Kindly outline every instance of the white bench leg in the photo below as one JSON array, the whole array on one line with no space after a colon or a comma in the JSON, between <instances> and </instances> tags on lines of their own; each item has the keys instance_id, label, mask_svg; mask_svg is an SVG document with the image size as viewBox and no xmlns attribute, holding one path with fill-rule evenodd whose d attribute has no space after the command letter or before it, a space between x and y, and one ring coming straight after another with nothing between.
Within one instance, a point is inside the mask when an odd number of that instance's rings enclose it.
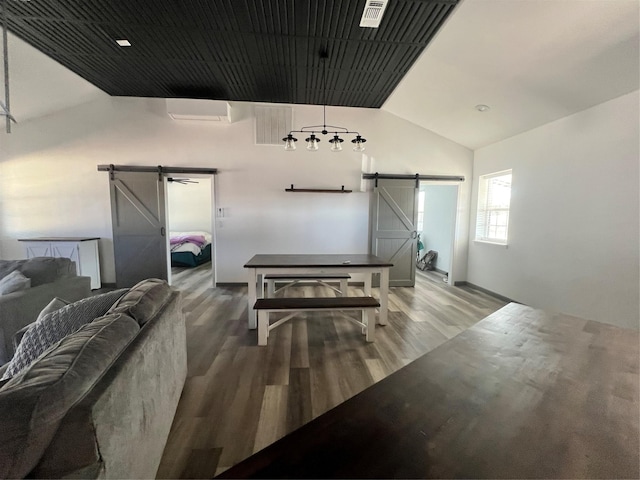
<instances>
[{"instance_id":1,"label":"white bench leg","mask_svg":"<svg viewBox=\"0 0 640 480\"><path fill-rule=\"evenodd\" d=\"M258 346L266 346L267 344L268 333L269 319L269 311L260 310L257 312L258 322Z\"/></svg>"},{"instance_id":2,"label":"white bench leg","mask_svg":"<svg viewBox=\"0 0 640 480\"><path fill-rule=\"evenodd\" d=\"M341 296L343 297L347 297L348 295L348 279L345 278L340 280L340 284Z\"/></svg>"},{"instance_id":3,"label":"white bench leg","mask_svg":"<svg viewBox=\"0 0 640 480\"><path fill-rule=\"evenodd\" d=\"M363 313L366 318L366 342L375 342L375 314L374 309L369 308L367 309L363 309Z\"/></svg>"},{"instance_id":4,"label":"white bench leg","mask_svg":"<svg viewBox=\"0 0 640 480\"><path fill-rule=\"evenodd\" d=\"M271 298L275 297L275 280L271 279L267 279L267 294L266 298Z\"/></svg>"}]
</instances>

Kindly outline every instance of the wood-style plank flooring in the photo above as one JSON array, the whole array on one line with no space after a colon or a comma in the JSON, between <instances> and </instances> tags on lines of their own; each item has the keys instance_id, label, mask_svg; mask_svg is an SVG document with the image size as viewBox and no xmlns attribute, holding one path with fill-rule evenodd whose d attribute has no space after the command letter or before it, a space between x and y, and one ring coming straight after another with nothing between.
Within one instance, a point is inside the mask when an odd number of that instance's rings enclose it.
<instances>
[{"instance_id":1,"label":"wood-style plank flooring","mask_svg":"<svg viewBox=\"0 0 640 480\"><path fill-rule=\"evenodd\" d=\"M366 343L358 328L336 312L306 312L270 332L268 347L257 347L257 333L247 329L247 287L212 287L208 265L194 269L174 271L173 285L182 291L187 330L188 376L158 472L157 478L211 478L351 397L468 328L503 306L505 302L471 288L447 286L440 274L418 272L415 288L390 288L388 326L376 326L376 343ZM287 296L328 296L336 294L326 287L309 285L287 289ZM363 295L361 287L351 286L350 295Z\"/></svg>"}]
</instances>

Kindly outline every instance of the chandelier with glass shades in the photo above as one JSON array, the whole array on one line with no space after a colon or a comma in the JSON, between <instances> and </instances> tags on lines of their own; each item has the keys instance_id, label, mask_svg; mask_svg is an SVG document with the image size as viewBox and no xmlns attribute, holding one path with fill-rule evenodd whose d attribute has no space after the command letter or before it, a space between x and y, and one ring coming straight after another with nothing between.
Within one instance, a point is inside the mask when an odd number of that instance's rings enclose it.
<instances>
[{"instance_id":1,"label":"chandelier with glass shades","mask_svg":"<svg viewBox=\"0 0 640 480\"><path fill-rule=\"evenodd\" d=\"M315 134L327 135L332 134L333 138L327 141L331 144L331 152L338 152L342 151L342 143L345 141L339 136L346 134L356 134L355 138L350 141L354 144L353 150L357 152L365 151L364 144L367 140L361 136L359 132L351 131L344 127L329 125L326 124L326 58L329 58L325 50L319 54L323 62L323 76L322 80L323 86L323 125L306 126L298 130L292 130L286 137L282 139L285 143L285 151L295 151L297 139L292 135L296 133L311 134L305 140L307 143L306 149L309 151L315 151L319 150L319 143L321 140Z\"/></svg>"}]
</instances>

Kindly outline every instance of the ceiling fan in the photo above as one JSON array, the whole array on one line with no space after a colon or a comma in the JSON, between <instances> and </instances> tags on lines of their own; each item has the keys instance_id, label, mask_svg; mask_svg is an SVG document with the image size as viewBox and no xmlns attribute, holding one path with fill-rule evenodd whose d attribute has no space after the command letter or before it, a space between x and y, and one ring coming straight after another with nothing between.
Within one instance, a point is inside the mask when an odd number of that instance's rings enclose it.
<instances>
[{"instance_id":1,"label":"ceiling fan","mask_svg":"<svg viewBox=\"0 0 640 480\"><path fill-rule=\"evenodd\" d=\"M183 184L195 184L199 183L199 182L192 180L188 178L178 178L168 177L167 180L169 182Z\"/></svg>"}]
</instances>

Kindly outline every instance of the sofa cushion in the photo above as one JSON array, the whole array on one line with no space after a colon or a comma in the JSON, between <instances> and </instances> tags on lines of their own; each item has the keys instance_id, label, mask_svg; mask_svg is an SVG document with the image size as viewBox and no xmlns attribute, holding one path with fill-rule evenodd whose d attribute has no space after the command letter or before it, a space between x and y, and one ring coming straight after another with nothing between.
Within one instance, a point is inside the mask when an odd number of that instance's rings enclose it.
<instances>
[{"instance_id":1,"label":"sofa cushion","mask_svg":"<svg viewBox=\"0 0 640 480\"><path fill-rule=\"evenodd\" d=\"M74 262L67 258L41 257L35 257L31 259L13 260L0 260L0 278L4 277L16 270L18 270L31 280L31 286L34 287L44 284L53 282L61 278L77 275Z\"/></svg>"},{"instance_id":2,"label":"sofa cushion","mask_svg":"<svg viewBox=\"0 0 640 480\"><path fill-rule=\"evenodd\" d=\"M54 297L44 308L37 317L36 321L41 320L44 316L49 314L62 308L72 303L58 297Z\"/></svg>"},{"instance_id":3,"label":"sofa cushion","mask_svg":"<svg viewBox=\"0 0 640 480\"><path fill-rule=\"evenodd\" d=\"M122 289L86 298L70 304L39 317L37 321L31 324L23 336L2 378L11 378L27 367L46 350L61 339L77 330L82 326L105 314L108 310L127 290Z\"/></svg>"},{"instance_id":4,"label":"sofa cushion","mask_svg":"<svg viewBox=\"0 0 640 480\"><path fill-rule=\"evenodd\" d=\"M56 297L40 312L36 320L36 321L41 319L46 315L63 307L71 303L63 299ZM12 340L13 352L17 349L26 331L32 326L29 324L17 331L13 336ZM0 378L2 378L4 371L0 372Z\"/></svg>"},{"instance_id":5,"label":"sofa cushion","mask_svg":"<svg viewBox=\"0 0 640 480\"><path fill-rule=\"evenodd\" d=\"M12 272L19 269L21 265L28 260L0 260L0 279L5 277Z\"/></svg>"},{"instance_id":6,"label":"sofa cushion","mask_svg":"<svg viewBox=\"0 0 640 480\"><path fill-rule=\"evenodd\" d=\"M39 285L53 282L64 277L73 276L77 275L74 261L67 258L40 257L36 257L27 260L21 265L20 270L26 277L30 278L34 287Z\"/></svg>"},{"instance_id":7,"label":"sofa cushion","mask_svg":"<svg viewBox=\"0 0 640 480\"><path fill-rule=\"evenodd\" d=\"M112 306L108 313L125 313L135 319L142 326L157 314L161 310L172 294L172 290L166 281L153 278L144 280L135 285Z\"/></svg>"},{"instance_id":8,"label":"sofa cushion","mask_svg":"<svg viewBox=\"0 0 640 480\"><path fill-rule=\"evenodd\" d=\"M19 271L15 270L0 280L0 295L7 294L30 288L31 284L31 280L25 276Z\"/></svg>"},{"instance_id":9,"label":"sofa cushion","mask_svg":"<svg viewBox=\"0 0 640 480\"><path fill-rule=\"evenodd\" d=\"M139 331L137 322L123 314L113 314L101 318L81 328L78 332L63 339L20 374L12 379L0 389L0 462L0 478L22 478L33 469L50 442L66 412L90 391Z\"/></svg>"}]
</instances>

